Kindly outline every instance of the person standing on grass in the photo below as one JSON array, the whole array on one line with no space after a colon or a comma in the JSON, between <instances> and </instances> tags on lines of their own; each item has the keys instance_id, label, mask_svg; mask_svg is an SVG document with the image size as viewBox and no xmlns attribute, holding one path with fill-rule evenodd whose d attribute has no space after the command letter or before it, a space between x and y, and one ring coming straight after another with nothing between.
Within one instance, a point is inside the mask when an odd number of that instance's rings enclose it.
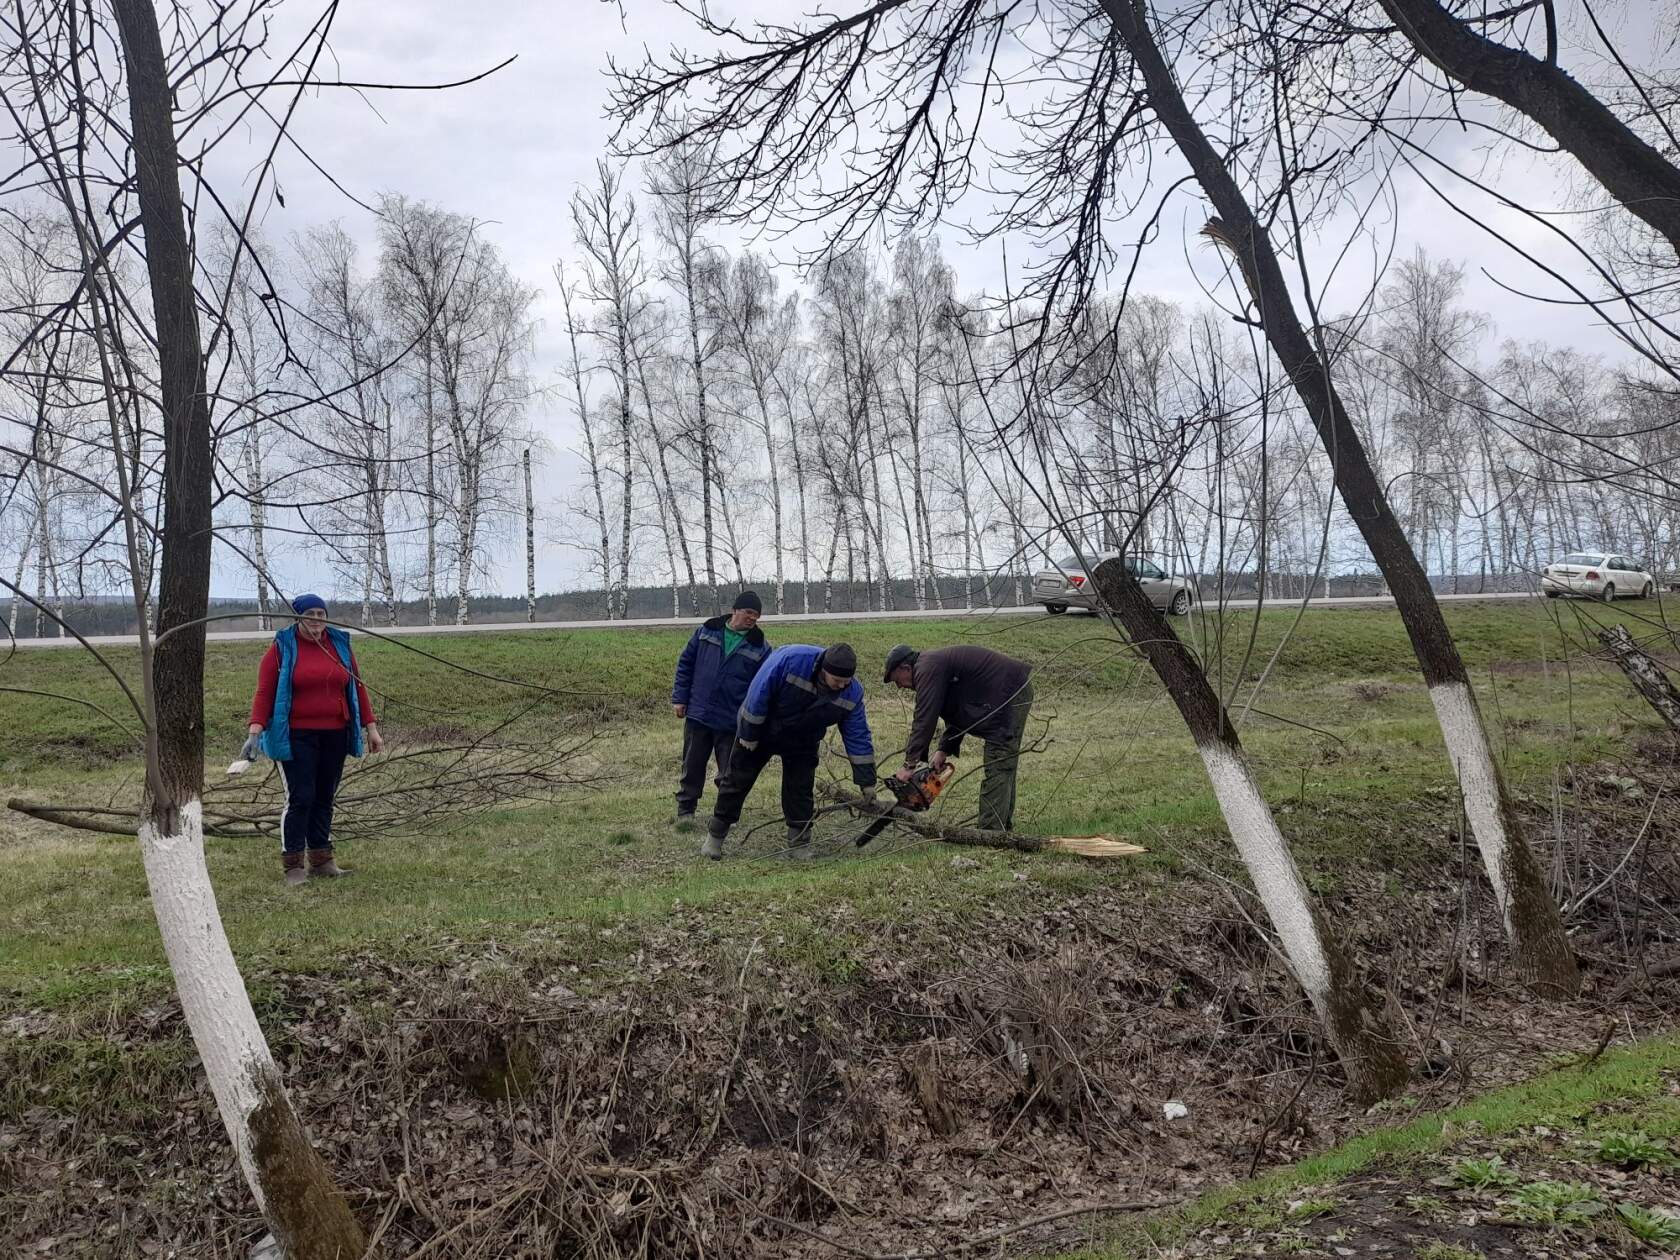
<instances>
[{"instance_id":1,"label":"person standing on grass","mask_svg":"<svg viewBox=\"0 0 1680 1260\"><path fill-rule=\"evenodd\" d=\"M1030 665L992 649L963 645L920 652L905 644L892 647L886 661L884 681L915 692L915 702L904 767L895 774L901 781L910 779L916 767L927 759L937 771L959 755L964 736L972 735L984 741L984 767L978 828L1005 832L1012 826L1020 748L1033 700ZM937 750L928 753L941 718L945 727Z\"/></svg>"},{"instance_id":2,"label":"person standing on grass","mask_svg":"<svg viewBox=\"0 0 1680 1260\"><path fill-rule=\"evenodd\" d=\"M677 662L671 700L675 716L683 721L682 769L676 796L676 825L679 830L692 830L709 763L715 762L719 783L729 770L734 745L737 715L752 682L771 651L766 637L756 624L763 612L760 597L749 589L735 599L730 616L711 618L694 631Z\"/></svg>"},{"instance_id":3,"label":"person standing on grass","mask_svg":"<svg viewBox=\"0 0 1680 1260\"><path fill-rule=\"evenodd\" d=\"M822 739L830 727L839 726L855 784L872 795L878 777L861 685L855 680L856 658L852 647L841 642L826 649L808 645L787 645L772 652L752 684L740 709L730 770L721 781L701 856L721 860L723 842L733 824L739 820L747 796L771 758L782 758L781 804L788 837L788 855L799 860L813 857L809 841L814 818L814 785Z\"/></svg>"},{"instance_id":4,"label":"person standing on grass","mask_svg":"<svg viewBox=\"0 0 1680 1260\"><path fill-rule=\"evenodd\" d=\"M381 752L384 746L369 695L360 678L347 631L328 625L328 608L320 596L306 593L291 601L297 621L279 631L261 662L244 753L250 759L260 751L278 764L287 791L282 823L282 866L286 885L302 885L310 876L333 877L349 874L334 862L332 823L335 798L346 756Z\"/></svg>"}]
</instances>

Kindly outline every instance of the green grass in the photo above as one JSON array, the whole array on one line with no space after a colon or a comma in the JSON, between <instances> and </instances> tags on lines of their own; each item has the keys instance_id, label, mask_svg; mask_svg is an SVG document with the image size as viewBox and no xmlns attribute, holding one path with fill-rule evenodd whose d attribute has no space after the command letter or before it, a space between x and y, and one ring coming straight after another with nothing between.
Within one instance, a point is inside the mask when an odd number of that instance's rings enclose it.
<instances>
[{"instance_id":1,"label":"green grass","mask_svg":"<svg viewBox=\"0 0 1680 1260\"><path fill-rule=\"evenodd\" d=\"M535 719L589 734L600 781L560 802L487 815L457 834L350 844L341 857L361 874L325 887L284 890L269 843L212 839L208 856L229 933L239 957L302 970L326 966L356 949L424 959L442 937L501 940L537 932L595 941L597 952L630 945L598 934L616 924L657 922L679 903L747 916L798 897L850 903L863 923L931 911L963 914L1011 891L1017 858L982 852L979 867L954 871L936 845L889 854L887 844L792 871L771 859L697 864L695 835L674 836L668 823L680 735L665 700L682 630L631 629L437 637L416 645L480 673L545 687ZM1035 859L1034 880L1071 890L1161 877L1184 845L1219 839L1221 822L1188 737L1154 679L1091 618L870 622L766 628L775 642L819 634L857 646L879 749L899 748L909 720L907 696L880 685L877 664L896 640L925 646L967 635L1035 662L1042 748L1023 773L1017 826L1049 834L1110 834L1143 843L1151 858L1111 865ZM1457 813L1438 730L1399 621L1390 610L1314 611L1294 634L1242 735L1314 888L1331 893L1352 862L1403 869L1416 855L1419 832L1438 837ZM133 841L58 829L10 816L0 818L9 892L0 911L0 986L27 1003L84 1002L147 992L164 982L163 962ZM1546 796L1556 766L1609 756L1632 726L1651 722L1617 673L1560 664L1565 645L1542 605L1509 602L1448 607L1508 773L1518 791ZM6 694L0 796L134 802L138 764L119 731L91 711L37 697ZM424 743L446 732L484 729L535 698L527 688L463 675L394 643L362 640L358 651L393 745ZM261 643L213 644L206 676L211 775L239 746ZM80 696L119 714L121 691L83 652L22 652L5 665L7 685ZM782 916L776 948L830 975L848 974L848 941L819 935L801 916ZM1254 670L1267 658L1294 614L1270 611L1259 619ZM1236 670L1253 616L1239 613L1226 621L1226 682ZM975 807L978 774L954 788L942 806L958 817ZM769 821L776 799L772 783L755 795L742 829ZM747 846L761 858L780 844L772 826ZM133 669L133 652L113 653L118 669Z\"/></svg>"},{"instance_id":2,"label":"green grass","mask_svg":"<svg viewBox=\"0 0 1680 1260\"><path fill-rule=\"evenodd\" d=\"M1361 1135L1329 1151L1257 1179L1214 1190L1179 1211L1120 1229L1109 1242L1065 1256L1063 1260L1139 1260L1221 1224L1256 1216L1263 1221L1277 1219L1286 1202L1311 1187L1314 1202L1327 1200L1337 1184L1376 1166L1401 1164L1440 1154L1470 1132L1484 1139L1509 1135L1538 1126L1592 1131L1596 1112L1615 1108L1602 1122L1625 1125L1628 1116L1666 1116L1668 1124L1680 1123L1680 1104L1669 1094L1675 1073L1680 1072L1680 1039L1659 1038L1630 1047L1610 1050L1584 1069L1567 1065L1521 1084L1494 1091L1464 1106ZM1564 1182L1539 1182L1516 1192L1537 1215L1568 1224L1591 1215L1582 1206L1597 1202L1597 1191Z\"/></svg>"}]
</instances>

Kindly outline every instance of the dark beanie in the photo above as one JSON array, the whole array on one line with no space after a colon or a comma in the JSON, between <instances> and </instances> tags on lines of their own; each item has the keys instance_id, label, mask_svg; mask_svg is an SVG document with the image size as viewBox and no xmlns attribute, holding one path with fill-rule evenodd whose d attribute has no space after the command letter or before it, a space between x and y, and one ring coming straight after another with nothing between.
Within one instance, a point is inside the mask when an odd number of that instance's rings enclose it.
<instances>
[{"instance_id":1,"label":"dark beanie","mask_svg":"<svg viewBox=\"0 0 1680 1260\"><path fill-rule=\"evenodd\" d=\"M856 674L856 654L850 645L843 643L837 643L825 650L819 662L820 668L836 676L851 678Z\"/></svg>"},{"instance_id":2,"label":"dark beanie","mask_svg":"<svg viewBox=\"0 0 1680 1260\"><path fill-rule=\"evenodd\" d=\"M883 682L890 682L894 671L905 664L913 667L920 654L908 645L900 644L893 647L888 653L885 664Z\"/></svg>"},{"instance_id":3,"label":"dark beanie","mask_svg":"<svg viewBox=\"0 0 1680 1260\"><path fill-rule=\"evenodd\" d=\"M748 590L740 593L736 598L732 606L732 610L747 610L762 613L763 609L762 602L759 596L755 591Z\"/></svg>"},{"instance_id":4,"label":"dark beanie","mask_svg":"<svg viewBox=\"0 0 1680 1260\"><path fill-rule=\"evenodd\" d=\"M327 606L324 600L319 595L312 593L306 593L298 596L290 602L294 613L300 616L309 611L318 609L326 612Z\"/></svg>"}]
</instances>

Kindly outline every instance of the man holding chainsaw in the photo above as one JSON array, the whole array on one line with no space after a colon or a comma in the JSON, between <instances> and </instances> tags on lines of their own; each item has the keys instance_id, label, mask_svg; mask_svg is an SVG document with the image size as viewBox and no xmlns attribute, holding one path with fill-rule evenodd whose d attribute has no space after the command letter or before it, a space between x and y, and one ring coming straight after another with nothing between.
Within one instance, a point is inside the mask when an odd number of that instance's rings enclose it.
<instances>
[{"instance_id":1,"label":"man holding chainsaw","mask_svg":"<svg viewBox=\"0 0 1680 1260\"><path fill-rule=\"evenodd\" d=\"M958 757L964 737L970 734L984 741L984 768L978 825L981 829L1005 831L1012 827L1020 749L1033 699L1029 664L981 646L962 645L919 652L905 644L892 647L886 660L885 681L917 693L903 769L895 777L908 783L923 760L930 760L935 772L943 771L949 759ZM940 720L945 728L937 750L927 756Z\"/></svg>"},{"instance_id":2,"label":"man holding chainsaw","mask_svg":"<svg viewBox=\"0 0 1680 1260\"><path fill-rule=\"evenodd\" d=\"M722 858L723 842L763 769L774 756L782 760L781 804L788 835L788 856L797 859L811 858L810 835L815 812L814 789L821 742L830 727L839 726L855 783L871 795L877 780L875 757L865 711L862 687L856 679L856 656L851 646L841 643L825 649L808 645L789 645L773 650L754 678L738 716L735 747L728 772L722 778L701 855L714 861Z\"/></svg>"}]
</instances>

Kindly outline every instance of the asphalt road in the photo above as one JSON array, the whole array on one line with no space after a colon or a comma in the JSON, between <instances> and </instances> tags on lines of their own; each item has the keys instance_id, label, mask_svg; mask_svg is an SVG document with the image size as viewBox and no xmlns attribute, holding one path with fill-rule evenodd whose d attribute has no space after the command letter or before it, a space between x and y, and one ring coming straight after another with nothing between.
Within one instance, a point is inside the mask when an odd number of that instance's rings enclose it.
<instances>
[{"instance_id":1,"label":"asphalt road","mask_svg":"<svg viewBox=\"0 0 1680 1260\"><path fill-rule=\"evenodd\" d=\"M466 625L408 626L377 628L380 635L415 636L593 629L626 629L694 626L698 619L691 616L675 618L639 618L626 621L592 620L553 622L474 623ZM990 617L1047 615L1040 604L1015 607L965 610L899 610L888 612L855 612L766 615L764 625L836 621L903 620L931 618L972 619ZM1389 596L1316 598L1313 608L1352 608L1393 606ZM1539 597L1521 592L1437 596L1442 603L1496 600L1533 600ZM208 639L218 642L265 641L273 636L269 630L210 631ZM73 648L81 645L73 638L18 638L16 646L27 649ZM87 641L96 646L135 646L138 640L132 635L90 637ZM1255 607L1254 600L1230 600L1225 606L1236 611ZM1291 607L1296 600L1268 600L1272 607ZM1066 616L1082 615L1071 610Z\"/></svg>"}]
</instances>

